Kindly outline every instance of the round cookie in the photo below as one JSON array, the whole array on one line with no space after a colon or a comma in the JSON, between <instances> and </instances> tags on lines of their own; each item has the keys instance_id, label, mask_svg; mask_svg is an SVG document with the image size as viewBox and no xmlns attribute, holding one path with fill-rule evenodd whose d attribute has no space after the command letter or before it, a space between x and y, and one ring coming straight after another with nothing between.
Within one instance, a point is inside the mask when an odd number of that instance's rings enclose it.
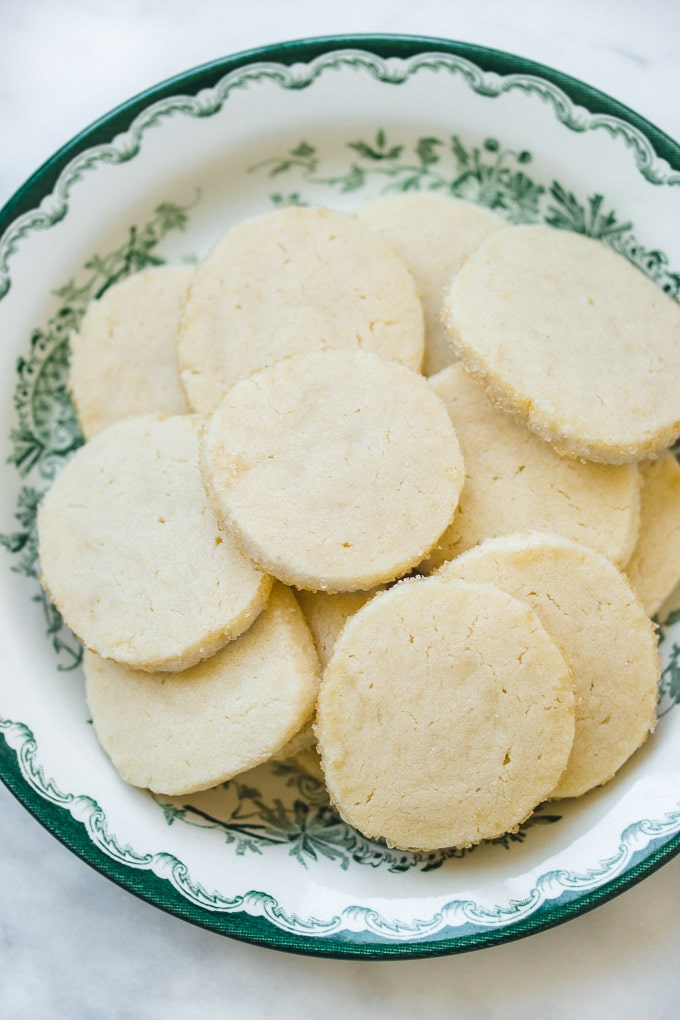
<instances>
[{"instance_id":1,"label":"round cookie","mask_svg":"<svg viewBox=\"0 0 680 1020\"><path fill-rule=\"evenodd\" d=\"M219 518L253 561L284 582L303 588L333 592L367 589L400 576L422 560L452 519L463 482L463 466L456 435L444 406L423 377L399 364L382 360L370 352L325 350L290 357L236 384L207 420L201 438L201 457L205 484Z\"/></svg>"},{"instance_id":2,"label":"round cookie","mask_svg":"<svg viewBox=\"0 0 680 1020\"><path fill-rule=\"evenodd\" d=\"M311 632L323 669L327 665L332 655L334 646L348 619L356 613L380 588L367 591L340 592L333 594L322 591L297 590L296 596Z\"/></svg>"},{"instance_id":3,"label":"round cookie","mask_svg":"<svg viewBox=\"0 0 680 1020\"><path fill-rule=\"evenodd\" d=\"M432 375L451 363L455 357L440 317L446 289L466 259L491 234L507 225L505 221L484 207L456 198L433 193L415 193L411 192L381 196L364 203L357 211L357 217L393 247L413 276L422 299L425 325L425 352L423 364L423 374Z\"/></svg>"},{"instance_id":4,"label":"round cookie","mask_svg":"<svg viewBox=\"0 0 680 1020\"><path fill-rule=\"evenodd\" d=\"M639 475L636 465L601 465L558 456L547 443L491 404L474 378L458 362L430 379L430 384L446 406L459 439L467 476L455 517L422 568L429 571L491 536L534 529L561 534L590 546L621 567L628 561L636 542L640 515Z\"/></svg>"},{"instance_id":5,"label":"round cookie","mask_svg":"<svg viewBox=\"0 0 680 1020\"><path fill-rule=\"evenodd\" d=\"M561 648L573 671L576 695L576 727L572 753L566 769L551 797L576 797L609 780L643 742L655 726L657 693L660 668L654 629L625 577L608 560L586 547L558 536L530 534L506 536L488 541L444 565L436 576L476 583L492 583L530 604Z\"/></svg>"},{"instance_id":6,"label":"round cookie","mask_svg":"<svg viewBox=\"0 0 680 1020\"><path fill-rule=\"evenodd\" d=\"M672 453L666 453L655 460L640 466L642 481L641 504L641 518L638 542L625 570L633 588L650 616L657 613L680 579L680 466Z\"/></svg>"},{"instance_id":7,"label":"round cookie","mask_svg":"<svg viewBox=\"0 0 680 1020\"><path fill-rule=\"evenodd\" d=\"M83 436L88 439L112 423L126 417L148 413L184 414L189 411L179 379L176 350L176 335L180 316L194 271L193 267L162 266L141 271L109 288L102 297L89 304L78 331L71 338L69 386Z\"/></svg>"},{"instance_id":8,"label":"round cookie","mask_svg":"<svg viewBox=\"0 0 680 1020\"><path fill-rule=\"evenodd\" d=\"M297 590L296 596L312 635L319 658L322 670L326 667L332 655L335 644L348 619L356 613L380 588L364 591L340 592L333 594L321 591ZM314 734L310 726L309 739L304 746L294 745L283 757L300 770L323 782L323 777Z\"/></svg>"},{"instance_id":9,"label":"round cookie","mask_svg":"<svg viewBox=\"0 0 680 1020\"><path fill-rule=\"evenodd\" d=\"M321 208L288 207L258 218L243 221L231 229L197 268L177 337L181 379L190 404L195 411L208 412L238 380L289 355L324 347L363 348L420 370L423 355L424 333L422 306L413 280L393 249L350 215Z\"/></svg>"},{"instance_id":10,"label":"round cookie","mask_svg":"<svg viewBox=\"0 0 680 1020\"><path fill-rule=\"evenodd\" d=\"M592 238L544 226L516 226L493 234L466 262L452 284L443 312L451 340L467 368L476 375L490 396L564 454L607 463L637 461L671 444L680 433L680 408L676 383L680 370L680 306L622 256Z\"/></svg>"},{"instance_id":11,"label":"round cookie","mask_svg":"<svg viewBox=\"0 0 680 1020\"><path fill-rule=\"evenodd\" d=\"M86 651L85 657L86 695L98 739L124 781L162 794L181 795L213 787L273 757L305 725L313 711L319 683L319 664L308 629L291 592L276 584L266 607L247 632L208 659L180 673L150 673L131 669Z\"/></svg>"},{"instance_id":12,"label":"round cookie","mask_svg":"<svg viewBox=\"0 0 680 1020\"><path fill-rule=\"evenodd\" d=\"M252 565L220 530L202 486L198 462L199 417L145 415L115 423L79 449L50 487L38 512L39 556L43 583L68 624L87 647L105 657L144 670L182 670L209 656L246 629L265 605L272 580Z\"/></svg>"},{"instance_id":13,"label":"round cookie","mask_svg":"<svg viewBox=\"0 0 680 1020\"><path fill-rule=\"evenodd\" d=\"M574 700L571 673L562 655L531 608L491 585L470 585L434 578L406 580L378 595L348 621L322 678L317 708L316 728L322 765L330 797L345 820L370 838L384 838L389 845L411 850L430 850L452 846L465 846L515 830L554 787L568 759L574 732Z\"/></svg>"}]
</instances>

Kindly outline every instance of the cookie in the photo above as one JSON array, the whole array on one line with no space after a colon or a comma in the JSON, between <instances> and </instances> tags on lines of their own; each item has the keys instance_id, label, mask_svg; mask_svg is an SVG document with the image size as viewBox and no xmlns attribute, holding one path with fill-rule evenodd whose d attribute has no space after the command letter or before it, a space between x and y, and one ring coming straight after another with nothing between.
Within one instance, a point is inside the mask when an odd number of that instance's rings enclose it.
<instances>
[{"instance_id":1,"label":"cookie","mask_svg":"<svg viewBox=\"0 0 680 1020\"><path fill-rule=\"evenodd\" d=\"M443 310L451 340L467 368L479 379L489 396L564 454L605 463L622 463L641 459L670 445L680 433L680 406L676 383L680 370L680 306L632 264L596 239L544 226L516 226L493 234L471 255L453 281Z\"/></svg>"},{"instance_id":2,"label":"cookie","mask_svg":"<svg viewBox=\"0 0 680 1020\"><path fill-rule=\"evenodd\" d=\"M466 259L491 234L507 225L502 219L483 207L463 200L434 193L415 193L411 192L382 196L364 203L357 211L357 217L392 246L412 274L422 299L425 324L425 348L423 371L428 377L455 361L455 355L448 341L441 317L445 291Z\"/></svg>"},{"instance_id":3,"label":"cookie","mask_svg":"<svg viewBox=\"0 0 680 1020\"><path fill-rule=\"evenodd\" d=\"M637 538L640 511L639 476L636 465L601 465L558 456L547 443L491 404L474 378L458 362L430 379L430 383L446 406L459 439L465 465L466 479L455 518L422 568L427 572L491 536L534 529L561 534L590 546L622 567L629 559Z\"/></svg>"},{"instance_id":4,"label":"cookie","mask_svg":"<svg viewBox=\"0 0 680 1020\"><path fill-rule=\"evenodd\" d=\"M82 433L87 440L109 425L126 417L155 412L170 414L187 414L188 408L179 379L176 351L176 336L180 313L185 302L194 267L163 266L141 271L108 289L102 297L90 303L77 332L72 336L69 387Z\"/></svg>"},{"instance_id":5,"label":"cookie","mask_svg":"<svg viewBox=\"0 0 680 1020\"><path fill-rule=\"evenodd\" d=\"M624 575L602 556L588 548L558 536L533 534L506 536L490 540L444 565L436 576L476 583L493 583L532 607L562 650L573 671L576 695L576 726L573 748L567 768L550 796L557 798L578 796L599 785L605 784L641 745L655 725L657 693L660 666L653 627Z\"/></svg>"},{"instance_id":6,"label":"cookie","mask_svg":"<svg viewBox=\"0 0 680 1020\"><path fill-rule=\"evenodd\" d=\"M422 307L412 278L391 247L352 216L322 208L288 207L255 219L243 221L229 231L197 268L177 337L181 379L192 409L207 413L238 380L286 356L324 347L363 348L419 371L423 358L424 332Z\"/></svg>"},{"instance_id":7,"label":"cookie","mask_svg":"<svg viewBox=\"0 0 680 1020\"><path fill-rule=\"evenodd\" d=\"M366 591L341 592L334 594L321 591L297 590L296 596L311 632L323 669L331 658L335 643L349 618L355 614L380 588Z\"/></svg>"},{"instance_id":8,"label":"cookie","mask_svg":"<svg viewBox=\"0 0 680 1020\"><path fill-rule=\"evenodd\" d=\"M202 434L201 453L204 481L220 521L248 556L264 570L295 587L332 592L365 590L402 575L422 560L451 521L465 476L458 441L445 408L423 377L405 367L365 351L326 351L293 356L258 372L234 386L207 420Z\"/></svg>"},{"instance_id":9,"label":"cookie","mask_svg":"<svg viewBox=\"0 0 680 1020\"><path fill-rule=\"evenodd\" d=\"M377 595L348 621L322 678L318 700L316 729L322 766L330 796L342 817L369 838L384 838L389 846L425 851L452 846L465 846L514 830L553 789L567 761L574 736L574 701L571 673L561 653L529 606L490 585L471 585L434 578L406 580Z\"/></svg>"},{"instance_id":10,"label":"cookie","mask_svg":"<svg viewBox=\"0 0 680 1020\"><path fill-rule=\"evenodd\" d=\"M265 610L245 633L208 659L180 673L144 672L132 669L90 653L85 653L86 695L97 737L122 778L128 783L166 795L182 795L213 787L275 756L310 719L318 690L319 664L308 629L292 594L281 585L275 585Z\"/></svg>"},{"instance_id":11,"label":"cookie","mask_svg":"<svg viewBox=\"0 0 680 1020\"><path fill-rule=\"evenodd\" d=\"M252 565L220 530L202 486L198 462L198 417L147 415L123 420L104 430L77 451L50 487L38 512L39 557L43 583L68 624L89 649L134 668L180 670L208 657L248 627L266 603L272 580Z\"/></svg>"},{"instance_id":12,"label":"cookie","mask_svg":"<svg viewBox=\"0 0 680 1020\"><path fill-rule=\"evenodd\" d=\"M336 642L348 619L356 613L380 588L368 591L340 592L335 594L319 591L297 590L296 597L311 632L323 671L330 660ZM323 782L323 777L314 733L310 726L307 740L302 747L298 744L286 749L285 757L289 764Z\"/></svg>"},{"instance_id":13,"label":"cookie","mask_svg":"<svg viewBox=\"0 0 680 1020\"><path fill-rule=\"evenodd\" d=\"M680 466L671 452L639 467L642 478L641 509L641 522L637 545L625 569L633 588L650 616L656 614L680 580Z\"/></svg>"}]
</instances>

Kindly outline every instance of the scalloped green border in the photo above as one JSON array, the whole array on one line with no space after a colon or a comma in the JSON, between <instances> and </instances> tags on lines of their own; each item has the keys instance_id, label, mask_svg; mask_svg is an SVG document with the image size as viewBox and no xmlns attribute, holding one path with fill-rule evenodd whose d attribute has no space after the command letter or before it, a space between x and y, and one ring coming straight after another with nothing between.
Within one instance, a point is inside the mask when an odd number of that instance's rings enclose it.
<instances>
[{"instance_id":1,"label":"scalloped green border","mask_svg":"<svg viewBox=\"0 0 680 1020\"><path fill-rule=\"evenodd\" d=\"M539 76L557 86L575 103L586 107L590 112L611 115L626 122L646 136L656 152L676 171L680 171L680 146L669 136L631 109L586 83L540 63L498 50L467 43L426 36L359 35L331 36L296 40L249 50L210 62L167 79L116 107L84 129L43 164L10 199L0 212L0 236L14 219L38 205L41 199L52 191L62 170L73 157L85 149L108 141L118 133L126 131L132 122L149 104L179 94L183 88L194 94L205 88L211 88L227 73L267 59L288 66L298 62L307 63L326 53L349 48L361 49L383 58L394 57L407 58L426 52L442 52L469 59L481 69L504 75L519 73Z\"/></svg>"},{"instance_id":2,"label":"scalloped green border","mask_svg":"<svg viewBox=\"0 0 680 1020\"><path fill-rule=\"evenodd\" d=\"M32 790L21 773L17 757L4 739L0 740L0 778L19 801L53 835L88 864L120 886L169 913L216 932L264 946L313 955L362 959L390 959L444 955L511 941L549 928L596 907L644 878L680 852L680 834L660 846L624 874L568 902L539 908L534 915L509 927L450 937L400 943L384 942L375 937L350 934L346 940L332 936L313 938L288 933L266 920L243 913L220 915L191 905L166 881L146 871L139 872L107 857L92 844L82 823ZM151 103L183 92L193 94L216 84L226 73L265 60L287 65L305 63L338 50L360 49L379 57L411 57L425 53L440 52L469 59L484 71L508 74L536 75L557 86L576 104L587 107L588 111L616 117L638 130L673 170L680 171L680 146L638 114L585 83L540 64L507 53L465 43L426 37L360 35L304 39L256 49L215 61L166 80L116 108L71 140L29 178L0 212L0 236L16 218L37 207L43 198L50 194L67 164L78 154L128 129L135 118Z\"/></svg>"}]
</instances>

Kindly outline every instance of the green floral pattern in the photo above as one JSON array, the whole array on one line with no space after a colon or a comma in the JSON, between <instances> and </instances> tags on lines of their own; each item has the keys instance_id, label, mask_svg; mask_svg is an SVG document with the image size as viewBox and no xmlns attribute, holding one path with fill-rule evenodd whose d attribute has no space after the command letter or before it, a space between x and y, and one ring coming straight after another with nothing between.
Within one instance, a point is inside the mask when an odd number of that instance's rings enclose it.
<instances>
[{"instance_id":1,"label":"green floral pattern","mask_svg":"<svg viewBox=\"0 0 680 1020\"><path fill-rule=\"evenodd\" d=\"M262 161L250 168L252 172L265 171L271 179L294 173L302 183L325 186L343 194L360 190L377 183L382 193L419 191L423 190L454 196L483 204L503 214L512 223L531 222L539 218L539 201L545 190L543 186L532 181L521 168L532 161L531 153L503 148L497 139L488 138L481 146L465 146L457 134L445 139L428 136L419 137L413 144L388 141L385 131L380 128L373 139L347 142L349 161L345 173L330 175L323 173L323 161L316 147L304 140L283 154ZM276 192L271 197L275 204L300 203L300 191L286 193Z\"/></svg>"},{"instance_id":2,"label":"green floral pattern","mask_svg":"<svg viewBox=\"0 0 680 1020\"><path fill-rule=\"evenodd\" d=\"M548 871L539 877L535 886L524 895L486 906L470 899L453 899L444 903L427 916L405 921L369 906L350 906L340 912L305 914L285 910L271 894L247 888L237 895L229 896L195 881L186 865L171 853L140 852L128 844L120 842L109 829L104 811L92 797L64 791L46 777L34 736L28 726L0 717L0 735L15 753L23 779L43 800L64 810L84 826L90 842L111 861L122 864L133 872L149 872L167 881L190 905L223 915L244 912L254 917L264 917L278 930L321 938L345 932L363 932L377 938L398 943L413 938L446 938L454 934L479 933L520 923L539 914L542 907L567 906L582 892L614 880L632 866L643 848L662 842L677 833L680 822L680 810L670 811L661 819L636 821L626 827L613 854L596 861L588 869Z\"/></svg>"},{"instance_id":3,"label":"green floral pattern","mask_svg":"<svg viewBox=\"0 0 680 1020\"><path fill-rule=\"evenodd\" d=\"M642 876L678 849L680 811L659 809L654 819L633 817L607 843L609 851L571 860L557 871L538 870L530 883L484 904L482 891L472 899L440 898L419 917L405 917L388 902L375 905L359 897L336 910L321 901L313 916L295 903L287 907L269 892L238 885L233 895L203 885L192 875L194 863L167 853L145 852L117 839L103 810L91 796L61 791L53 778L53 762L41 760L29 726L0 717L0 750L8 749L3 775L54 833L63 839L73 821L71 847L101 871L119 867L116 880L173 912L219 931L288 948L305 948L337 955L429 955L433 945L446 949L473 948L535 931L597 904ZM633 163L640 180L665 187L680 184L678 169L657 154L643 121L599 99L592 113L587 88L567 95L560 75L529 68L510 73L485 50L486 71L455 51L456 44L442 43L442 52L421 51L403 58L396 47L387 59L368 51L369 42L309 52L288 46L269 52L270 59L225 62L218 80L185 76L179 95L160 91L129 107L127 124L119 116L109 141L99 145L92 134L66 152L51 194L28 190L32 207L10 221L0 240L0 302L10 291L13 257L26 238L51 228L68 216L73 189L101 167L115 168L138 157L145 135L174 118L209 119L245 89L309 90L321 76L342 72L387 91L418 76L459 79L464 93L489 99L518 93L549 109L553 121L571 133L608 135L615 141L610 148ZM633 224L616 214L602 194L575 195L557 182L533 179L531 153L507 150L496 139L474 140L427 136L417 140L391 138L381 129L347 144L347 168L326 170L321 147L306 141L253 169L253 173L271 173L281 188L270 196L274 204L309 201L304 173L327 183L314 186L330 195L361 196L361 190L443 189L500 210L511 222L543 221L605 239L678 299L678 277L663 252L638 245ZM65 385L68 345L59 341L57 316L44 326L42 339L26 344L25 364L20 362L16 425L10 458L20 484L13 529L1 537L16 570L36 584L35 511L45 485L79 443ZM289 852L308 867L338 851L333 813L291 774L291 807L282 811L256 788L230 790L238 802L229 813L195 810L195 804L162 804L168 822L207 826L240 854ZM680 700L680 656L670 627L660 636L671 645L661 686L660 708L664 713ZM46 627L60 669L74 665L80 651L67 635L45 599ZM98 290L96 286L86 294L63 294L64 326ZM141 266L132 258L103 269L99 286ZM379 853L366 862L395 870ZM340 840L341 868L353 851ZM129 235L128 252L138 251L137 237ZM83 272L75 289L86 285L91 273ZM153 238L146 255L157 255Z\"/></svg>"},{"instance_id":4,"label":"green floral pattern","mask_svg":"<svg viewBox=\"0 0 680 1020\"><path fill-rule=\"evenodd\" d=\"M607 203L604 195L595 193L585 198L578 197L554 179L548 187L528 175L534 157L530 151L506 148L498 138L487 138L480 144L465 144L457 134L446 137L422 136L412 142L391 138L380 128L373 138L352 140L346 143L347 167L343 174L324 172L324 157L315 145L304 139L283 153L260 161L249 168L251 173L264 173L272 180L292 179L291 190L270 192L273 205L304 204L304 186L324 187L341 195L377 187L380 194L426 191L451 196L478 203L498 213L514 224L542 222L601 240L626 257L675 299L680 301L680 272L673 269L666 254L658 249L647 249L637 241L633 223L620 217Z\"/></svg>"},{"instance_id":5,"label":"green floral pattern","mask_svg":"<svg viewBox=\"0 0 680 1020\"><path fill-rule=\"evenodd\" d=\"M156 252L158 244L170 230L186 228L189 205L183 207L164 202L157 207L151 220L141 228L130 226L125 242L104 256L94 255L85 265L81 277L69 281L55 292L60 304L45 326L35 330L30 338L28 353L17 362L18 379L14 399L17 421L10 434L12 450L8 459L22 480L33 479L35 484L22 484L18 494L15 514L16 530L0 534L0 543L15 559L13 570L38 582L37 511L42 494L61 466L83 442L67 386L69 359L69 337L78 327L89 302L101 296L110 286L137 271L163 262ZM75 637L64 627L60 614L37 582L33 599L42 606L48 635L56 652L58 670L72 670L81 663L82 649Z\"/></svg>"},{"instance_id":6,"label":"green floral pattern","mask_svg":"<svg viewBox=\"0 0 680 1020\"><path fill-rule=\"evenodd\" d=\"M672 628L680 621L680 609L677 609L668 616L660 630L659 645L662 656L665 662L659 684L659 693L658 714L659 718L663 717L676 705L680 704L680 645ZM670 650L666 647L670 642Z\"/></svg>"},{"instance_id":7,"label":"green floral pattern","mask_svg":"<svg viewBox=\"0 0 680 1020\"><path fill-rule=\"evenodd\" d=\"M272 795L271 788L264 796L258 786L239 778L227 782L212 796L217 798L218 807L207 811L196 797L194 803L167 798L158 798L168 825L178 822L219 831L238 856L250 852L260 854L272 846L285 847L290 856L307 868L322 858L338 864L345 871L352 864L386 868L389 872L400 873L415 869L426 872L438 869L448 859L466 857L474 848L452 849L430 852L411 853L388 848L383 841L370 840L343 822L329 801L325 786L319 781L282 761L271 765L271 774L279 779L289 791L287 796ZM547 812L544 805L514 833L509 833L487 842L507 850L514 844L522 843L533 826L552 824L560 820L561 815Z\"/></svg>"},{"instance_id":8,"label":"green floral pattern","mask_svg":"<svg viewBox=\"0 0 680 1020\"><path fill-rule=\"evenodd\" d=\"M548 187L529 176L532 153L508 149L495 137L467 146L457 134L446 138L423 136L411 142L390 137L381 128L371 137L346 142L347 164L343 173L326 173L322 149L307 140L252 166L248 172L290 184L290 190L270 193L272 204L305 204L310 187L325 189L330 197L370 189L385 193L425 190L475 201L505 216L512 223L544 222L599 238L619 250L676 298L680 297L680 274L671 271L664 253L646 250L636 242L633 223L619 218L600 193L581 200L555 180ZM15 559L12 569L36 581L34 599L41 603L59 671L78 667L83 651L38 583L36 513L42 493L60 467L83 442L67 388L69 336L78 327L88 303L131 273L164 262L157 249L166 233L186 228L192 202L182 207L167 202L158 206L148 224L130 227L124 243L105 255L96 255L87 261L80 276L56 291L60 306L44 327L34 330L26 356L18 361L15 400L17 422L11 433L12 451L9 460L23 482L16 501L16 529L0 536L0 542ZM285 779L288 797L274 797L239 779L225 784L220 794L228 809L215 815L197 805L157 798L167 822L218 830L237 855L267 852L267 848L282 847L305 868L324 858L345 870L353 863L400 873L414 868L424 872L439 868L447 860L467 855L471 850L450 850L427 854L404 853L365 838L344 823L329 803L323 785L282 763L272 766L274 775ZM680 701L680 647L674 644L661 683L661 714ZM506 850L524 841L533 826L556 823L562 816L538 810L517 832L489 842Z\"/></svg>"}]
</instances>

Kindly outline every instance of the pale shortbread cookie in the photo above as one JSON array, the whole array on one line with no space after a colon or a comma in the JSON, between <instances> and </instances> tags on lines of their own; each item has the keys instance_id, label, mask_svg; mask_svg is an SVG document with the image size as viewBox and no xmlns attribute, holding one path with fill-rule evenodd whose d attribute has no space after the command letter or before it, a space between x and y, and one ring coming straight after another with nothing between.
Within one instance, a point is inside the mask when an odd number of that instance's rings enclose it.
<instances>
[{"instance_id":1,"label":"pale shortbread cookie","mask_svg":"<svg viewBox=\"0 0 680 1020\"><path fill-rule=\"evenodd\" d=\"M453 281L444 312L452 341L466 367L476 375L490 396L563 453L609 464L638 460L671 444L680 432L680 402L677 385L680 374L680 306L632 264L597 240L546 226L516 226L493 234L467 261Z\"/></svg>"},{"instance_id":2,"label":"pale shortbread cookie","mask_svg":"<svg viewBox=\"0 0 680 1020\"><path fill-rule=\"evenodd\" d=\"M331 657L335 643L349 618L355 614L380 588L364 591L341 592L333 594L322 591L312 591L300 590L296 592L296 596L312 634L322 667L324 669Z\"/></svg>"},{"instance_id":3,"label":"pale shortbread cookie","mask_svg":"<svg viewBox=\"0 0 680 1020\"><path fill-rule=\"evenodd\" d=\"M637 538L640 512L639 475L636 465L603 465L561 457L543 440L491 404L474 378L459 363L430 378L430 384L446 405L460 443L467 475L454 520L422 568L428 571L488 538L511 532L537 530L561 534L592 547L622 567L629 559Z\"/></svg>"},{"instance_id":4,"label":"pale shortbread cookie","mask_svg":"<svg viewBox=\"0 0 680 1020\"><path fill-rule=\"evenodd\" d=\"M179 379L176 350L176 336L180 313L185 301L194 267L163 266L142 271L109 288L103 296L89 305L79 329L71 338L71 354L69 386L82 433L87 440L110 424L125 417L154 412L179 415L189 411Z\"/></svg>"},{"instance_id":5,"label":"pale shortbread cookie","mask_svg":"<svg viewBox=\"0 0 680 1020\"><path fill-rule=\"evenodd\" d=\"M655 726L657 693L660 666L654 629L624 575L606 559L590 549L562 537L543 534L509 535L488 541L444 565L436 576L470 582L495 584L532 606L572 667L576 693L576 727L573 750L566 770L551 795L555 798L578 796L608 781L642 743Z\"/></svg>"},{"instance_id":6,"label":"pale shortbread cookie","mask_svg":"<svg viewBox=\"0 0 680 1020\"><path fill-rule=\"evenodd\" d=\"M423 374L431 375L455 361L455 355L446 335L441 316L445 290L466 259L491 234L508 224L488 209L463 200L434 193L400 193L369 200L356 211L359 219L382 236L394 249L412 274L422 298L425 323L425 352L423 364Z\"/></svg>"},{"instance_id":7,"label":"pale shortbread cookie","mask_svg":"<svg viewBox=\"0 0 680 1020\"><path fill-rule=\"evenodd\" d=\"M366 591L341 592L333 594L321 591L297 590L296 596L312 635L322 668L324 669L330 660L336 642L348 619L356 613L381 587ZM315 736L310 725L308 737L302 746L298 741L288 748L283 756L295 767L319 780L323 781L323 774L317 749Z\"/></svg>"},{"instance_id":8,"label":"pale shortbread cookie","mask_svg":"<svg viewBox=\"0 0 680 1020\"><path fill-rule=\"evenodd\" d=\"M192 408L207 413L236 381L288 355L324 347L363 348L420 370L424 346L423 312L415 283L396 253L381 239L350 215L321 208L289 207L255 219L243 221L231 230L197 268L178 334L178 353L182 383Z\"/></svg>"},{"instance_id":9,"label":"pale shortbread cookie","mask_svg":"<svg viewBox=\"0 0 680 1020\"><path fill-rule=\"evenodd\" d=\"M180 670L208 657L247 628L266 603L272 580L251 564L219 528L203 488L198 463L199 417L146 415L117 422L85 444L65 466L48 491L38 513L39 555L43 583L66 621L87 647L103 656L137 668Z\"/></svg>"},{"instance_id":10,"label":"pale shortbread cookie","mask_svg":"<svg viewBox=\"0 0 680 1020\"><path fill-rule=\"evenodd\" d=\"M465 846L515 830L553 789L567 761L574 736L574 698L571 669L531 608L491 585L467 585L434 577L407 580L376 596L348 621L322 678L317 709L316 729L324 774L331 799L344 819L370 838L384 837L388 844L413 851Z\"/></svg>"},{"instance_id":11,"label":"pale shortbread cookie","mask_svg":"<svg viewBox=\"0 0 680 1020\"><path fill-rule=\"evenodd\" d=\"M650 616L657 612L680 580L680 465L670 452L656 460L640 466L642 483L641 504L641 520L638 541L632 556L625 569L633 587Z\"/></svg>"},{"instance_id":12,"label":"pale shortbread cookie","mask_svg":"<svg viewBox=\"0 0 680 1020\"><path fill-rule=\"evenodd\" d=\"M366 351L320 351L290 357L235 385L207 420L202 436L201 453L204 481L220 520L254 562L283 581L301 588L334 592L367 589L402 575L423 559L453 518L464 476L458 441L445 408L423 377L398 363L385 361Z\"/></svg>"},{"instance_id":13,"label":"pale shortbread cookie","mask_svg":"<svg viewBox=\"0 0 680 1020\"><path fill-rule=\"evenodd\" d=\"M309 631L291 592L276 584L266 607L247 632L208 659L180 673L150 673L131 669L87 652L85 656L86 695L97 737L124 781L162 794L181 795L213 787L277 755L283 745L305 725L314 710L319 678L319 664Z\"/></svg>"}]
</instances>

